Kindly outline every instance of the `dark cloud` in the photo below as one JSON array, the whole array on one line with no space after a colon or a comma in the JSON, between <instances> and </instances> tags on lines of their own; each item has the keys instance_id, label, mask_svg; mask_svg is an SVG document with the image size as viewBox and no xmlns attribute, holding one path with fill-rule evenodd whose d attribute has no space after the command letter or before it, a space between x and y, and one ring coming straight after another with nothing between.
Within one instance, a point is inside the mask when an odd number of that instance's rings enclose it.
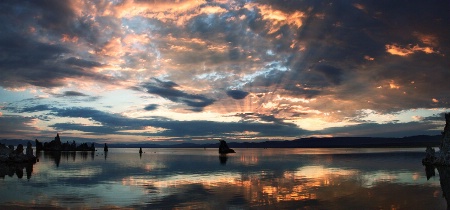
<instances>
[{"instance_id":1,"label":"dark cloud","mask_svg":"<svg viewBox=\"0 0 450 210\"><path fill-rule=\"evenodd\" d=\"M0 85L4 87L20 87L30 85L49 88L54 87L64 86L67 78L82 78L85 80L106 81L111 79L88 69L102 65L95 61L84 60L70 55L76 54L76 51L70 43L64 43L61 39L65 36L85 41L91 37L99 37L98 32L93 32L95 29L94 25L100 27L98 23L88 17L77 18L71 4L59 1L25 1L21 2L13 1L2 1L0 4L1 12L6 15L0 16L0 22L2 22L0 38L0 50L4 55L0 56ZM93 47L97 46L96 41L90 40ZM86 21L90 21L89 26L84 26Z\"/></svg>"},{"instance_id":2,"label":"dark cloud","mask_svg":"<svg viewBox=\"0 0 450 210\"><path fill-rule=\"evenodd\" d=\"M76 66L89 68L94 67L99 67L103 65L99 63L98 62L85 60L73 57L71 57L67 59L66 58L65 63L66 63L70 65L74 65Z\"/></svg>"},{"instance_id":3,"label":"dark cloud","mask_svg":"<svg viewBox=\"0 0 450 210\"><path fill-rule=\"evenodd\" d=\"M83 96L87 96L87 95L80 92L74 91L65 91L63 94L63 96L74 97Z\"/></svg>"},{"instance_id":4,"label":"dark cloud","mask_svg":"<svg viewBox=\"0 0 450 210\"><path fill-rule=\"evenodd\" d=\"M76 107L71 108L57 109L51 109L53 115L60 117L65 117L84 118L93 120L100 123L104 126L119 127L138 127L143 126L142 120L135 120L121 116L123 115L113 114L97 110L92 108Z\"/></svg>"},{"instance_id":5,"label":"dark cloud","mask_svg":"<svg viewBox=\"0 0 450 210\"><path fill-rule=\"evenodd\" d=\"M361 124L342 127L338 127L328 128L320 132L322 134L326 134L338 136L378 137L400 137L420 135L439 135L442 128L442 126L437 125L433 122L427 121L417 121L419 122L397 123L388 123L384 124L372 123L363 123Z\"/></svg>"},{"instance_id":6,"label":"dark cloud","mask_svg":"<svg viewBox=\"0 0 450 210\"><path fill-rule=\"evenodd\" d=\"M18 137L22 139L32 139L34 134L34 133L38 131L38 129L32 126L33 124L33 119L35 118L29 117L18 116L12 115L4 115L0 116L0 132L2 137L0 138L18 138Z\"/></svg>"},{"instance_id":7,"label":"dark cloud","mask_svg":"<svg viewBox=\"0 0 450 210\"><path fill-rule=\"evenodd\" d=\"M129 118L121 115L109 113L90 108L76 107L71 108L61 109L52 108L50 114L61 117L83 118L92 120L100 124L97 126L90 126L73 123L58 123L51 126L58 130L75 130L100 134L111 133L118 133L124 130L140 130L147 126L166 129L158 133L127 133L130 135L165 136L177 137L190 136L207 136L211 135L228 136L233 136L237 133L249 132L256 132L258 136L264 137L267 136L286 136L293 137L302 135L307 132L301 129L292 124L283 123L278 119L268 116L259 116L265 123L251 122L226 122L202 121L197 120L191 121L178 121L161 118L141 119Z\"/></svg>"},{"instance_id":8,"label":"dark cloud","mask_svg":"<svg viewBox=\"0 0 450 210\"><path fill-rule=\"evenodd\" d=\"M14 113L30 113L44 111L49 111L53 109L52 107L46 104L39 104L32 100L26 100L22 102L24 102L28 104L24 106L23 106L19 103L11 104L13 103L6 105L8 106L0 107L3 111L4 110ZM33 105L36 104L38 105Z\"/></svg>"},{"instance_id":9,"label":"dark cloud","mask_svg":"<svg viewBox=\"0 0 450 210\"><path fill-rule=\"evenodd\" d=\"M65 78L83 78L91 80L104 81L108 81L110 78L96 73L87 69L81 68L77 66L72 67L67 65L59 59L63 54L71 52L69 49L61 45L44 43L25 37L20 34L5 34L0 36L0 51L7 52L7 56L0 57L0 76L3 80L0 80L0 85L4 87L20 87L28 84L41 87L54 87L66 85Z\"/></svg>"},{"instance_id":10,"label":"dark cloud","mask_svg":"<svg viewBox=\"0 0 450 210\"><path fill-rule=\"evenodd\" d=\"M94 6L91 2L86 2L85 7L80 8L76 8L76 3L63 2L56 0L40 0L34 1L33 0L24 2L14 2L11 6L20 10L26 11L29 14L22 16L22 20L26 21L30 21L30 24L38 26L42 28L47 32L55 35L60 38L63 35L67 35L70 37L76 37L96 47L99 46L105 42L103 38L106 36L110 38L116 35L116 29L120 28L120 23L109 17L97 17L93 16L94 11L91 10L90 6ZM108 5L108 2L95 2L95 9L102 10ZM79 16L77 9L84 9L85 14ZM108 33L102 33L106 26L109 28Z\"/></svg>"},{"instance_id":11,"label":"dark cloud","mask_svg":"<svg viewBox=\"0 0 450 210\"><path fill-rule=\"evenodd\" d=\"M49 126L57 130L64 131L70 131L70 130L87 132L88 133L98 135L113 134L118 132L120 130L116 127L102 126L93 126L85 125L74 123L56 123L52 125Z\"/></svg>"},{"instance_id":12,"label":"dark cloud","mask_svg":"<svg viewBox=\"0 0 450 210\"><path fill-rule=\"evenodd\" d=\"M233 98L234 99L243 99L250 93L240 90L230 90L226 91L227 95Z\"/></svg>"},{"instance_id":13,"label":"dark cloud","mask_svg":"<svg viewBox=\"0 0 450 210\"><path fill-rule=\"evenodd\" d=\"M48 111L52 109L50 106L43 104L39 105L38 105L30 107L26 107L20 110L20 112L24 113L23 112L27 113L43 111Z\"/></svg>"},{"instance_id":14,"label":"dark cloud","mask_svg":"<svg viewBox=\"0 0 450 210\"><path fill-rule=\"evenodd\" d=\"M147 111L152 111L157 109L158 108L158 104L149 104L151 105L148 105L143 109Z\"/></svg>"},{"instance_id":15,"label":"dark cloud","mask_svg":"<svg viewBox=\"0 0 450 210\"><path fill-rule=\"evenodd\" d=\"M259 121L268 122L276 124L284 125L289 126L295 126L295 125L291 123L287 123L282 120L284 119L277 118L273 115L269 115L256 113L239 113L234 116L236 116L241 117L243 122L252 122Z\"/></svg>"},{"instance_id":16,"label":"dark cloud","mask_svg":"<svg viewBox=\"0 0 450 210\"><path fill-rule=\"evenodd\" d=\"M340 84L342 80L342 76L343 72L342 70L333 66L325 65L319 65L315 67L315 70L324 78L321 80L325 80L330 84L334 85L338 85Z\"/></svg>"},{"instance_id":17,"label":"dark cloud","mask_svg":"<svg viewBox=\"0 0 450 210\"><path fill-rule=\"evenodd\" d=\"M170 100L174 102L182 103L188 106L195 108L202 108L212 104L215 100L202 95L190 94L174 88L178 86L176 83L169 81L162 81L154 78L155 83L149 83L142 85L146 90L149 93L158 95L162 97Z\"/></svg>"}]
</instances>

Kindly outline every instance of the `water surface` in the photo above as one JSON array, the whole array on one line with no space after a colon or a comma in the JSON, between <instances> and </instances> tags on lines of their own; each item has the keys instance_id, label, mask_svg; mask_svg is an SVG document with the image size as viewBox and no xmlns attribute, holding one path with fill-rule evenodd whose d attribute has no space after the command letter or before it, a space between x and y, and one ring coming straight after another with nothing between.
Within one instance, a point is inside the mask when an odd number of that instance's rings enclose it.
<instances>
[{"instance_id":1,"label":"water surface","mask_svg":"<svg viewBox=\"0 0 450 210\"><path fill-rule=\"evenodd\" d=\"M110 148L110 152L63 152L59 153L43 152L38 154L40 161L30 168L29 166L1 169L0 190L0 209L40 207L53 208L98 208L177 209L182 208L199 209L447 209L447 201L443 196L439 174L443 170L428 169L429 181L421 162L425 154L423 149L235 149L237 153L220 157L216 149L142 149L145 153L140 156L137 149L122 149Z\"/></svg>"}]
</instances>

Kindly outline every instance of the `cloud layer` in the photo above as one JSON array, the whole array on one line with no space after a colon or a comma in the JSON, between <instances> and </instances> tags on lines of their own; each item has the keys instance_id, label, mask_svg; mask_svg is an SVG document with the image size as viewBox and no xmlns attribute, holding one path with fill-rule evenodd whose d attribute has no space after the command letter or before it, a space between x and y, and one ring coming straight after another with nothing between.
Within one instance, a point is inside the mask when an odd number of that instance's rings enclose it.
<instances>
[{"instance_id":1,"label":"cloud layer","mask_svg":"<svg viewBox=\"0 0 450 210\"><path fill-rule=\"evenodd\" d=\"M15 130L18 136L43 136L55 132L65 132L73 136L88 135L93 138L100 135L108 135L118 140L130 138L136 141L160 139L185 140L214 135L250 139L262 139L316 135L340 135L403 136L415 131L419 133L433 133L441 128L431 120L419 121L449 111L448 89L450 45L448 1L414 2L371 1L367 0L338 2L334 1L142 1L134 0L112 1L38 1L1 1L0 30L0 82L2 92L0 120L7 126L8 121L24 128Z\"/></svg>"}]
</instances>

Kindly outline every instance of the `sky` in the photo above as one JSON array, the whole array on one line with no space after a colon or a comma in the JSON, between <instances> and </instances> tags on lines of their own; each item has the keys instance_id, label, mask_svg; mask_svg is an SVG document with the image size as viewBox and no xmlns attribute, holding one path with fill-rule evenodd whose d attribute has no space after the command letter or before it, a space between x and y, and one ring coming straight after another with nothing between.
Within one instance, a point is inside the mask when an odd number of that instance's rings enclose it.
<instances>
[{"instance_id":1,"label":"sky","mask_svg":"<svg viewBox=\"0 0 450 210\"><path fill-rule=\"evenodd\" d=\"M37 139L48 142L59 132L62 140L107 143L216 143L218 139L236 142L256 142L270 140L290 140L306 137L360 136L379 137L400 137L416 135L439 135L445 124L443 113L450 112L450 11L450 0L415 1L367 0L324 1L310 0L209 0L106 0L88 1L32 0L26 1L6 0L0 3L0 139Z\"/></svg>"}]
</instances>

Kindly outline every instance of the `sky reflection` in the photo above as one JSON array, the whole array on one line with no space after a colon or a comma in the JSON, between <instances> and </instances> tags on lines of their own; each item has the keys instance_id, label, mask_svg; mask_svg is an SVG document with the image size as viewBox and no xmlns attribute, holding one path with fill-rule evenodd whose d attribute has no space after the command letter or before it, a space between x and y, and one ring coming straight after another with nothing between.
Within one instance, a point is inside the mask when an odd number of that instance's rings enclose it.
<instances>
[{"instance_id":1,"label":"sky reflection","mask_svg":"<svg viewBox=\"0 0 450 210\"><path fill-rule=\"evenodd\" d=\"M0 207L5 208L25 206L26 207L38 206L70 208L105 208L120 207L161 209L180 208L208 209L228 207L233 208L261 208L340 209L344 208L361 209L430 209L445 209L446 201L442 196L442 192L438 177L426 178L425 170L420 161L424 152L414 150L402 151L381 150L377 151L353 150L334 150L260 149L239 149L236 154L227 155L225 165L215 149L144 149L145 153L140 158L136 149L111 149L107 156L102 152L53 155L40 154L40 162L33 166L33 174L29 180L6 175L1 181L0 190ZM60 158L58 164L55 158Z\"/></svg>"}]
</instances>

